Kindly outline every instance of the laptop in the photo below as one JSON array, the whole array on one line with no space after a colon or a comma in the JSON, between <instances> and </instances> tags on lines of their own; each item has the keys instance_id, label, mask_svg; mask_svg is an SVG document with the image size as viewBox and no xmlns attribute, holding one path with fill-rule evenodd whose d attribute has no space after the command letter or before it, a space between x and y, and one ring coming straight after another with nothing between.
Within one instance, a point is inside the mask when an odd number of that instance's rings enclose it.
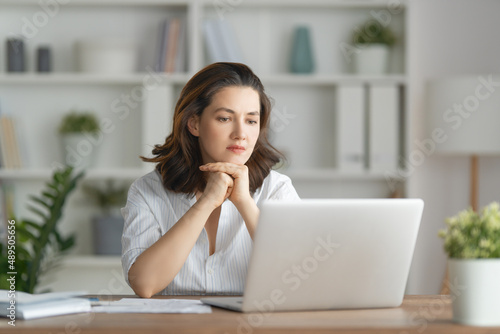
<instances>
[{"instance_id":1,"label":"laptop","mask_svg":"<svg viewBox=\"0 0 500 334\"><path fill-rule=\"evenodd\" d=\"M402 303L424 205L422 199L305 199L301 201L265 201L260 206L259 224L254 235L254 243L242 297L209 297L200 299L205 304L242 312L265 312L398 307Z\"/></svg>"}]
</instances>

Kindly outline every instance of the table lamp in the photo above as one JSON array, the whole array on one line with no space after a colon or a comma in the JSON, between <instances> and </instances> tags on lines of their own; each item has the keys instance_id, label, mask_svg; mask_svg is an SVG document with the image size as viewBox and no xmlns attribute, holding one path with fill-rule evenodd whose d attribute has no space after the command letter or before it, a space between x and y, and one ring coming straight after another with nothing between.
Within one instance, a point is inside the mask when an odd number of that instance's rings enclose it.
<instances>
[{"instance_id":1,"label":"table lamp","mask_svg":"<svg viewBox=\"0 0 500 334\"><path fill-rule=\"evenodd\" d=\"M428 82L427 91L429 126L430 134L439 129L443 130L439 143L435 143L436 153L454 156L470 156L470 205L474 211L478 211L478 168L479 156L487 156L500 155L500 75L482 75L454 77L432 80Z\"/></svg>"},{"instance_id":2,"label":"table lamp","mask_svg":"<svg viewBox=\"0 0 500 334\"><path fill-rule=\"evenodd\" d=\"M435 146L435 153L453 156L470 156L470 207L477 212L478 208L478 170L479 156L487 156L500 155L500 75L477 75L442 78L429 81L427 85L427 112L429 122L428 126L430 138L436 139ZM441 293L448 294L448 273L446 273Z\"/></svg>"}]
</instances>

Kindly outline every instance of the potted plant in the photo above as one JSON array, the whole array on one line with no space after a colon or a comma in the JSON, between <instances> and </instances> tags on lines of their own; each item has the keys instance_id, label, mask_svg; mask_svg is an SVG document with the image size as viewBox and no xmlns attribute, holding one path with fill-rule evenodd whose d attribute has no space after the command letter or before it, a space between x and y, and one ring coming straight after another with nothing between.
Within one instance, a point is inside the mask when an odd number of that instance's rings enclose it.
<instances>
[{"instance_id":1,"label":"potted plant","mask_svg":"<svg viewBox=\"0 0 500 334\"><path fill-rule=\"evenodd\" d=\"M475 212L471 209L465 210L446 220L447 229L439 230L439 236L444 239L444 248L449 257L448 263L449 277L455 288L452 292L453 316L454 321L468 325L483 326L500 326L500 218L499 203L494 202L482 209L480 213Z\"/></svg>"},{"instance_id":2,"label":"potted plant","mask_svg":"<svg viewBox=\"0 0 500 334\"><path fill-rule=\"evenodd\" d=\"M92 224L94 247L94 253L101 255L121 255L121 239L124 221L122 216L119 210L126 204L128 189L129 187L125 185L119 185L114 181L110 179L105 182L104 185L93 185L87 184L83 185L83 189L92 200L100 206L101 213L92 219Z\"/></svg>"},{"instance_id":3,"label":"potted plant","mask_svg":"<svg viewBox=\"0 0 500 334\"><path fill-rule=\"evenodd\" d=\"M59 131L62 141L62 146L65 160L65 164L69 165L75 168L84 169L90 167L93 163L97 147L96 146L97 141L93 137L101 130L96 116L92 113L87 111L79 112L73 110L63 117L59 127Z\"/></svg>"},{"instance_id":4,"label":"potted plant","mask_svg":"<svg viewBox=\"0 0 500 334\"><path fill-rule=\"evenodd\" d=\"M59 232L58 224L63 214L64 205L68 196L75 188L78 182L83 176L82 172L75 175L71 167L66 167L62 170L55 171L52 178L46 185L39 196L30 196L30 202L27 209L38 219L32 220L9 218L7 222L9 231L6 244L0 242L0 260L1 266L4 270L0 274L0 289L9 290L8 272L15 272L15 290L34 294L41 277L54 269L63 255L69 252L75 242L75 235L64 236Z\"/></svg>"},{"instance_id":5,"label":"potted plant","mask_svg":"<svg viewBox=\"0 0 500 334\"><path fill-rule=\"evenodd\" d=\"M374 19L370 19L363 24L361 28L355 30L352 35L352 41L356 47L356 51L354 55L354 64L355 72L359 74L382 74L387 72L389 53L390 47L396 42L396 38L392 30L387 26L383 25Z\"/></svg>"}]
</instances>

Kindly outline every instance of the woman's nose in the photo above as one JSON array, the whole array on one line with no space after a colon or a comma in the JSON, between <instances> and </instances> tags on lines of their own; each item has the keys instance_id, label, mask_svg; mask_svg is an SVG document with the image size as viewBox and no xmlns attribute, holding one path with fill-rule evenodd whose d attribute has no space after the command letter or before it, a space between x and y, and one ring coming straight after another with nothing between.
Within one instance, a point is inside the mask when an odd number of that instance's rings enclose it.
<instances>
[{"instance_id":1,"label":"woman's nose","mask_svg":"<svg viewBox=\"0 0 500 334\"><path fill-rule=\"evenodd\" d=\"M242 140L246 139L245 128L244 130L244 125L243 121L239 121L234 123L234 126L232 134L232 138L234 139L238 139Z\"/></svg>"}]
</instances>

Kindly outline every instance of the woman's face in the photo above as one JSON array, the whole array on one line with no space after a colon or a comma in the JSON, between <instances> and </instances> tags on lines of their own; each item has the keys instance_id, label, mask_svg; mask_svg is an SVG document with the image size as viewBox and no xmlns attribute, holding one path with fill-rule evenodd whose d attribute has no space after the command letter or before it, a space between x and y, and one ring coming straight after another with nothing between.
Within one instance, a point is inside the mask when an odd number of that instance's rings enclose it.
<instances>
[{"instance_id":1,"label":"woman's face","mask_svg":"<svg viewBox=\"0 0 500 334\"><path fill-rule=\"evenodd\" d=\"M191 119L188 124L189 131L195 136L199 137L199 142L202 158L204 164L212 162L228 162L240 165L246 164L251 155L259 135L260 129L260 101L258 92L249 87L230 86L222 89L215 94L210 105L205 108L200 117L196 116Z\"/></svg>"}]
</instances>

